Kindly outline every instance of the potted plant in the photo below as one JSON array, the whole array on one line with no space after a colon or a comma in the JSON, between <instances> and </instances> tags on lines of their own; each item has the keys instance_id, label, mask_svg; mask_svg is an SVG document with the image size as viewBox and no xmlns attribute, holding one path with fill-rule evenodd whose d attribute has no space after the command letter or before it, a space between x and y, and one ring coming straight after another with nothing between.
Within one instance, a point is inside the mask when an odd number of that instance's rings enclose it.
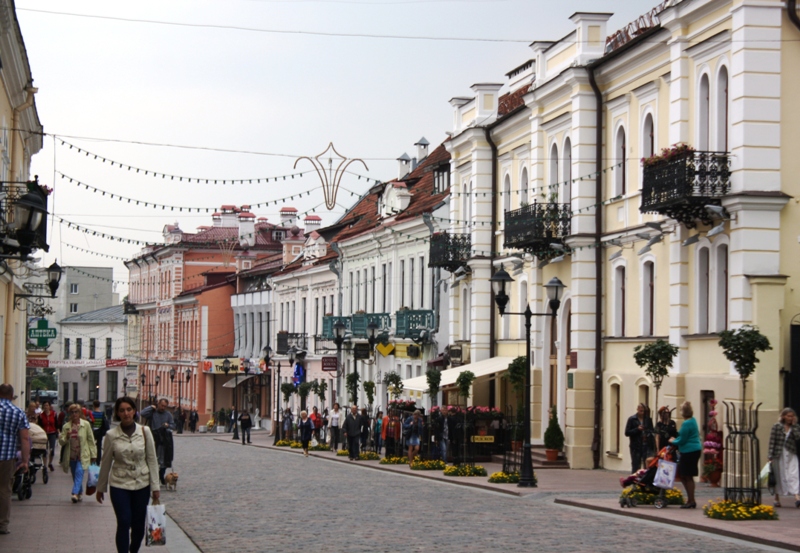
<instances>
[{"instance_id":1,"label":"potted plant","mask_svg":"<svg viewBox=\"0 0 800 553\"><path fill-rule=\"evenodd\" d=\"M462 371L458 376L456 380L456 384L459 396L463 397L466 403L467 398L469 398L473 383L476 378L475 374L470 371ZM463 441L463 459L466 460L466 449L467 413L467 409L464 410Z\"/></svg>"},{"instance_id":2,"label":"potted plant","mask_svg":"<svg viewBox=\"0 0 800 553\"><path fill-rule=\"evenodd\" d=\"M280 390L283 395L284 399L284 403L288 404L292 395L296 390L293 384L288 382L284 382L286 383L281 384Z\"/></svg>"},{"instance_id":3,"label":"potted plant","mask_svg":"<svg viewBox=\"0 0 800 553\"><path fill-rule=\"evenodd\" d=\"M719 458L715 457L711 457L706 460L703 465L703 477L714 487L718 487L721 479L723 465Z\"/></svg>"},{"instance_id":4,"label":"potted plant","mask_svg":"<svg viewBox=\"0 0 800 553\"><path fill-rule=\"evenodd\" d=\"M390 371L384 376L383 382L387 385L387 389L391 395L395 400L402 394L404 387L402 379L398 373L394 371Z\"/></svg>"},{"instance_id":5,"label":"potted plant","mask_svg":"<svg viewBox=\"0 0 800 553\"><path fill-rule=\"evenodd\" d=\"M549 420L549 424L544 434L544 443L548 462L549 461L557 461L559 452L563 449L565 439L557 418L556 406L552 406Z\"/></svg>"},{"instance_id":6,"label":"potted plant","mask_svg":"<svg viewBox=\"0 0 800 553\"><path fill-rule=\"evenodd\" d=\"M512 432L512 451L518 451L522 449L524 409L523 400L526 372L528 369L528 359L524 356L519 356L512 361L508 367L508 380L516 396L517 402L517 407L516 420Z\"/></svg>"},{"instance_id":7,"label":"potted plant","mask_svg":"<svg viewBox=\"0 0 800 553\"><path fill-rule=\"evenodd\" d=\"M348 392L351 405L356 405L358 401L358 391L360 379L360 375L357 371L353 371L347 375L346 380L346 388Z\"/></svg>"},{"instance_id":8,"label":"potted plant","mask_svg":"<svg viewBox=\"0 0 800 553\"><path fill-rule=\"evenodd\" d=\"M306 403L308 395L311 393L313 385L309 382L302 382L297 388L297 392L301 402L301 410L306 410Z\"/></svg>"},{"instance_id":9,"label":"potted plant","mask_svg":"<svg viewBox=\"0 0 800 553\"><path fill-rule=\"evenodd\" d=\"M438 402L438 394L440 390L441 376L441 370L436 367L429 367L426 371L426 377L428 385L428 393L431 399L431 405L436 406Z\"/></svg>"},{"instance_id":10,"label":"potted plant","mask_svg":"<svg viewBox=\"0 0 800 553\"><path fill-rule=\"evenodd\" d=\"M641 367L645 367L645 374L650 377L656 390L655 403L657 413L658 411L658 393L664 378L669 375L669 368L673 366L673 361L679 350L678 347L662 339L658 339L645 345L639 345L634 348L634 359L637 365Z\"/></svg>"},{"instance_id":11,"label":"potted plant","mask_svg":"<svg viewBox=\"0 0 800 553\"><path fill-rule=\"evenodd\" d=\"M364 381L364 389L367 399L370 411L371 411L372 407L374 403L376 386L374 381Z\"/></svg>"},{"instance_id":12,"label":"potted plant","mask_svg":"<svg viewBox=\"0 0 800 553\"><path fill-rule=\"evenodd\" d=\"M739 374L742 384L742 398L741 407L744 411L746 393L746 381L755 370L755 366L759 361L755 353L772 349L768 338L761 334L758 329L749 325L745 325L733 331L726 330L719 333L720 337L719 344L726 358L733 363L736 370Z\"/></svg>"}]
</instances>

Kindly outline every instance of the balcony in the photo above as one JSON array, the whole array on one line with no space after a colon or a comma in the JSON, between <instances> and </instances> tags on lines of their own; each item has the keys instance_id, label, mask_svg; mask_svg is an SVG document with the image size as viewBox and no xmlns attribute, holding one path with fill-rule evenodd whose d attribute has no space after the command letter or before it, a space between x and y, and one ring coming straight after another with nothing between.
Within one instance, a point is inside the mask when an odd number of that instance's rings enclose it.
<instances>
[{"instance_id":1,"label":"balcony","mask_svg":"<svg viewBox=\"0 0 800 553\"><path fill-rule=\"evenodd\" d=\"M549 244L560 243L571 233L571 222L572 212L569 204L547 203L539 203L535 202L516 210L505 212L505 230L504 247L522 249L540 257L546 257L546 253L553 253Z\"/></svg>"},{"instance_id":2,"label":"balcony","mask_svg":"<svg viewBox=\"0 0 800 553\"><path fill-rule=\"evenodd\" d=\"M445 232L439 232L432 235L430 241L429 267L440 267L452 272L462 266L464 266L471 256L471 239L470 234L453 234Z\"/></svg>"},{"instance_id":3,"label":"balcony","mask_svg":"<svg viewBox=\"0 0 800 553\"><path fill-rule=\"evenodd\" d=\"M276 352L280 355L285 355L293 345L297 349L307 351L308 347L308 335L305 333L297 333L279 332L277 335L277 347Z\"/></svg>"},{"instance_id":4,"label":"balcony","mask_svg":"<svg viewBox=\"0 0 800 553\"><path fill-rule=\"evenodd\" d=\"M657 213L674 219L684 224L689 228L694 228L698 220L706 224L712 224L706 205L721 205L720 199L730 191L730 158L727 152L684 151L669 159L644 167L640 213Z\"/></svg>"},{"instance_id":5,"label":"balcony","mask_svg":"<svg viewBox=\"0 0 800 553\"><path fill-rule=\"evenodd\" d=\"M358 313L352 315L352 335L356 338L367 338L367 328L370 323L374 321L378 328L379 329L389 329L391 326L391 315L388 313Z\"/></svg>"},{"instance_id":6,"label":"balcony","mask_svg":"<svg viewBox=\"0 0 800 553\"><path fill-rule=\"evenodd\" d=\"M352 317L334 316L323 316L323 327L322 334L326 339L333 340L334 336L334 332L333 328L337 321L342 321L345 325L346 330L352 332Z\"/></svg>"},{"instance_id":7,"label":"balcony","mask_svg":"<svg viewBox=\"0 0 800 553\"><path fill-rule=\"evenodd\" d=\"M315 355L322 356L326 355L335 354L337 350L336 345L333 340L324 335L315 335L314 338L314 351Z\"/></svg>"},{"instance_id":8,"label":"balcony","mask_svg":"<svg viewBox=\"0 0 800 553\"><path fill-rule=\"evenodd\" d=\"M421 331L434 329L435 321L434 311L430 310L401 310L396 312L396 327L395 336L398 338L419 340Z\"/></svg>"}]
</instances>

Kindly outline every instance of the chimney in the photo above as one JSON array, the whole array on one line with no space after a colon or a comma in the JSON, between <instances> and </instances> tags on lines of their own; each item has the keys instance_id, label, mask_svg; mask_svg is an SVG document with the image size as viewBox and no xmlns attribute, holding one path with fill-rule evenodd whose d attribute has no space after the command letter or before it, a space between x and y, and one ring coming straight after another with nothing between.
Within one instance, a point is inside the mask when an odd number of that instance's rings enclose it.
<instances>
[{"instance_id":1,"label":"chimney","mask_svg":"<svg viewBox=\"0 0 800 553\"><path fill-rule=\"evenodd\" d=\"M213 225L214 227L218 227L222 226L222 215L220 212L216 212L212 214L212 219Z\"/></svg>"},{"instance_id":2,"label":"chimney","mask_svg":"<svg viewBox=\"0 0 800 553\"><path fill-rule=\"evenodd\" d=\"M411 163L411 159L407 153L403 153L398 159L397 157L398 165L398 179L401 179L407 175L410 171Z\"/></svg>"},{"instance_id":3,"label":"chimney","mask_svg":"<svg viewBox=\"0 0 800 553\"><path fill-rule=\"evenodd\" d=\"M428 155L428 148L430 144L423 136L420 140L415 143L415 146L417 146L417 159L420 164Z\"/></svg>"},{"instance_id":4,"label":"chimney","mask_svg":"<svg viewBox=\"0 0 800 553\"><path fill-rule=\"evenodd\" d=\"M297 209L292 207L283 207L280 211L280 216L281 226L287 227L291 227L295 225L297 220Z\"/></svg>"},{"instance_id":5,"label":"chimney","mask_svg":"<svg viewBox=\"0 0 800 553\"><path fill-rule=\"evenodd\" d=\"M471 86L475 94L475 113L476 121L481 125L490 123L497 118L499 103L498 93L503 85L498 83L478 83Z\"/></svg>"},{"instance_id":6,"label":"chimney","mask_svg":"<svg viewBox=\"0 0 800 553\"><path fill-rule=\"evenodd\" d=\"M236 227L238 222L237 219L237 214L239 210L236 206L232 205L224 205L220 207L221 219L220 226L225 227Z\"/></svg>"},{"instance_id":7,"label":"chimney","mask_svg":"<svg viewBox=\"0 0 800 553\"><path fill-rule=\"evenodd\" d=\"M453 134L458 134L466 127L468 122L465 122L462 108L473 100L472 98L460 97L453 97L449 102L454 109L453 130Z\"/></svg>"},{"instance_id":8,"label":"chimney","mask_svg":"<svg viewBox=\"0 0 800 553\"><path fill-rule=\"evenodd\" d=\"M239 230L238 234L239 240L239 244L246 249L253 247L256 243L255 222L255 215L249 212L244 210L238 214L238 226ZM250 206L242 206L243 209Z\"/></svg>"},{"instance_id":9,"label":"chimney","mask_svg":"<svg viewBox=\"0 0 800 553\"><path fill-rule=\"evenodd\" d=\"M607 21L612 17L613 13L599 13L577 12L569 18L576 26L576 35L577 54L574 59L580 65L584 65L588 64L590 60L597 59L604 55Z\"/></svg>"},{"instance_id":10,"label":"chimney","mask_svg":"<svg viewBox=\"0 0 800 553\"><path fill-rule=\"evenodd\" d=\"M304 220L304 231L306 235L310 234L320 228L321 224L321 217L314 215L307 215Z\"/></svg>"}]
</instances>

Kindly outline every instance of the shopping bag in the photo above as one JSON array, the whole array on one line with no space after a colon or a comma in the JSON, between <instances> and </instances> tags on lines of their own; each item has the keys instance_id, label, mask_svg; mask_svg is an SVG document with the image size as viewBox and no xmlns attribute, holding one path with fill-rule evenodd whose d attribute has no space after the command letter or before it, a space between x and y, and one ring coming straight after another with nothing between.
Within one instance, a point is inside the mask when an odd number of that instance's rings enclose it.
<instances>
[{"instance_id":1,"label":"shopping bag","mask_svg":"<svg viewBox=\"0 0 800 553\"><path fill-rule=\"evenodd\" d=\"M311 441L311 445L312 447L316 447L320 444L314 436Z\"/></svg>"},{"instance_id":2,"label":"shopping bag","mask_svg":"<svg viewBox=\"0 0 800 553\"><path fill-rule=\"evenodd\" d=\"M658 468L653 483L654 486L664 489L672 489L676 475L677 469L677 463L661 459L658 462Z\"/></svg>"},{"instance_id":3,"label":"shopping bag","mask_svg":"<svg viewBox=\"0 0 800 553\"><path fill-rule=\"evenodd\" d=\"M154 500L147 508L146 527L146 546L161 546L166 545L166 523L165 506L161 505L158 500Z\"/></svg>"},{"instance_id":4,"label":"shopping bag","mask_svg":"<svg viewBox=\"0 0 800 553\"><path fill-rule=\"evenodd\" d=\"M763 486L767 484L769 476L772 471L771 462L768 461L761 470L759 474L759 483Z\"/></svg>"},{"instance_id":5,"label":"shopping bag","mask_svg":"<svg viewBox=\"0 0 800 553\"><path fill-rule=\"evenodd\" d=\"M100 469L99 465L95 464L91 464L88 470L88 475L86 487L86 495L88 496L93 495L96 491L97 484L99 476Z\"/></svg>"}]
</instances>

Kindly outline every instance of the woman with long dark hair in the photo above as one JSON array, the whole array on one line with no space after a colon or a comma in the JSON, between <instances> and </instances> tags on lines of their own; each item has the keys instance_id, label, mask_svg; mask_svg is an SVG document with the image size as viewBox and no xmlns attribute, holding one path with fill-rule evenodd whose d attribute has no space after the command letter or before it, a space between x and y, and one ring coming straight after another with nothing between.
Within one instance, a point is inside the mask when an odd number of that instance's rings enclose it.
<instances>
[{"instance_id":1,"label":"woman with long dark hair","mask_svg":"<svg viewBox=\"0 0 800 553\"><path fill-rule=\"evenodd\" d=\"M115 403L113 411L113 419L121 423L106 434L96 495L98 503L103 502L106 489L110 488L109 495L117 518L116 547L118 553L137 553L144 538L147 507L150 497L156 502L160 497L159 477L159 466L153 436L149 427L137 424L134 420L136 409L134 400L128 397L120 397Z\"/></svg>"}]
</instances>

